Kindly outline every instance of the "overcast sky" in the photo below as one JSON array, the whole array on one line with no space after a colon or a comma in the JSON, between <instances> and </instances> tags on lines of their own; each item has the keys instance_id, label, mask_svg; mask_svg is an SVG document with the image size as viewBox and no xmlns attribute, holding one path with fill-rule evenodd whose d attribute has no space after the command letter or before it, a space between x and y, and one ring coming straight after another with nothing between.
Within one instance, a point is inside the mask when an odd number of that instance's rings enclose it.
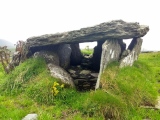
<instances>
[{"instance_id":1,"label":"overcast sky","mask_svg":"<svg viewBox=\"0 0 160 120\"><path fill-rule=\"evenodd\" d=\"M160 42L159 38L160 16L159 18L160 7L159 0L0 0L0 38L11 41L14 43L19 40L23 40L25 41L28 37L40 35L67 31L74 30L95 25L112 20L121 19L127 22L138 22L142 25L147 25L150 27L150 31L148 33L143 39L144 40L143 44L142 49L155 50L160 50L159 44Z\"/></svg>"}]
</instances>

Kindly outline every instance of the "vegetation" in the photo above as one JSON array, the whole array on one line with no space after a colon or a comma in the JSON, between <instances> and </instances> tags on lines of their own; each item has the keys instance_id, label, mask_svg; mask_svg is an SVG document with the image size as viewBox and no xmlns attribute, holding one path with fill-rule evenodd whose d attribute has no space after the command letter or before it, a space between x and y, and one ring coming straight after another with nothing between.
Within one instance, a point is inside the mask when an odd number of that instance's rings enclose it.
<instances>
[{"instance_id":1,"label":"vegetation","mask_svg":"<svg viewBox=\"0 0 160 120\"><path fill-rule=\"evenodd\" d=\"M3 47L0 47L0 61L3 66L4 69L6 73L9 73L9 70L7 68L8 65L10 60L10 52L7 48L7 46Z\"/></svg>"},{"instance_id":2,"label":"vegetation","mask_svg":"<svg viewBox=\"0 0 160 120\"><path fill-rule=\"evenodd\" d=\"M81 53L84 55L92 55L93 53L93 49L81 49Z\"/></svg>"},{"instance_id":3,"label":"vegetation","mask_svg":"<svg viewBox=\"0 0 160 120\"><path fill-rule=\"evenodd\" d=\"M8 119L17 120L22 119L26 115L30 113L38 113L38 120L51 120L53 119L58 120L62 119L71 120L103 120L108 118L112 119L121 120L140 120L148 118L154 120L160 119L160 110L148 109L140 106L153 106L156 102L157 96L159 95L158 91L160 87L160 53L149 53L145 54L141 54L139 60L131 67L126 67L119 70L118 63L114 62L109 65L103 74L101 78L102 84L102 89L94 91L82 92L77 91L74 89L67 87L57 81L60 81L50 76L45 63L43 59L29 59L16 68L11 74L7 75L3 72L2 65L0 65L0 118L2 120L10 120Z\"/></svg>"}]
</instances>

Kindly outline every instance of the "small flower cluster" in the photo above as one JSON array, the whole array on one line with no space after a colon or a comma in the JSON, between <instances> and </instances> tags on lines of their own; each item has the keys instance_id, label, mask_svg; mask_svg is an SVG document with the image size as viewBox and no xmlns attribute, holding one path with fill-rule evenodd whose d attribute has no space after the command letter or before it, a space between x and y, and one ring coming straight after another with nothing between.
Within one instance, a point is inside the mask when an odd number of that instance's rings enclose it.
<instances>
[{"instance_id":1,"label":"small flower cluster","mask_svg":"<svg viewBox=\"0 0 160 120\"><path fill-rule=\"evenodd\" d=\"M61 90L64 88L64 84L61 84L61 86L58 82L54 82L52 89L52 92L55 97L60 91Z\"/></svg>"}]
</instances>

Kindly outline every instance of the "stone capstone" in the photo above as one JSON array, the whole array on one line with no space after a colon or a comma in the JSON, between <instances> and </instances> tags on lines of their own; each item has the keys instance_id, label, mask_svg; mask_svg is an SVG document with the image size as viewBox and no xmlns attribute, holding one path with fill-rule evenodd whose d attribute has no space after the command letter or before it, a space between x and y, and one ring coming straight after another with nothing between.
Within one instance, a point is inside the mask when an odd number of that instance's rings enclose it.
<instances>
[{"instance_id":1,"label":"stone capstone","mask_svg":"<svg viewBox=\"0 0 160 120\"><path fill-rule=\"evenodd\" d=\"M103 72L109 63L113 61L118 61L121 53L121 46L118 41L119 40L107 40L103 43L102 48L102 53L101 57L100 70L98 77L98 79L96 85L96 89L99 88L100 81L100 77Z\"/></svg>"},{"instance_id":2,"label":"stone capstone","mask_svg":"<svg viewBox=\"0 0 160 120\"><path fill-rule=\"evenodd\" d=\"M32 37L28 38L27 40L27 44L31 49L31 47L40 46L52 45L59 44L68 44L77 43L88 42L99 41L109 39L128 39L136 37L142 37L147 34L148 30L149 32L149 27L144 25L140 25L139 23L135 22L126 22L122 20L113 20L113 21L101 23L101 24L91 27L83 28L79 30L76 30L62 33L52 34L48 34L40 36Z\"/></svg>"},{"instance_id":3,"label":"stone capstone","mask_svg":"<svg viewBox=\"0 0 160 120\"><path fill-rule=\"evenodd\" d=\"M141 38L134 38L131 42L128 48L128 51L127 49L125 53L122 54L126 54L125 57L120 60L120 68L127 66L132 66L135 60L136 61L137 60L141 50L141 46L143 41Z\"/></svg>"},{"instance_id":4,"label":"stone capstone","mask_svg":"<svg viewBox=\"0 0 160 120\"><path fill-rule=\"evenodd\" d=\"M76 87L75 86L73 82L73 80L69 73L68 73L62 68L56 65L50 63L47 65L49 70L51 74L51 76L52 76L61 80L60 82L61 82L72 87Z\"/></svg>"}]
</instances>

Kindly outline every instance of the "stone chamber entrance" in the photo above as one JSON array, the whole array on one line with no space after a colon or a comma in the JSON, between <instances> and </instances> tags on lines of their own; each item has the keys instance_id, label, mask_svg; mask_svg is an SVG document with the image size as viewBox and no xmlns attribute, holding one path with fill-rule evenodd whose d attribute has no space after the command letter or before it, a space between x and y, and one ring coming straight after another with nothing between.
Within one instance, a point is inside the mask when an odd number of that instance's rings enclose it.
<instances>
[{"instance_id":1,"label":"stone chamber entrance","mask_svg":"<svg viewBox=\"0 0 160 120\"><path fill-rule=\"evenodd\" d=\"M72 77L74 82L77 89L77 90L82 91L95 90L95 86L97 81L100 68L100 63L102 50L102 46L103 42L97 42L97 46L90 48L87 45L84 49L84 46L81 50L80 47L79 43L75 44L71 44L72 51L71 54L70 62L70 66L67 70L67 71L71 76ZM90 54L85 53L87 52L83 52L83 50L91 52L91 48L92 49L92 53ZM92 44L91 42L90 44Z\"/></svg>"},{"instance_id":2,"label":"stone chamber entrance","mask_svg":"<svg viewBox=\"0 0 160 120\"><path fill-rule=\"evenodd\" d=\"M77 89L77 90L82 91L95 90L96 82L97 84L98 77L100 70L101 59L102 51L103 48L102 47L105 40L101 40L103 41L97 41L96 40L97 44L94 48L91 49L93 50L92 54L86 54L81 51L79 44L81 43L74 44L70 44L72 50L70 60L70 67L65 70L70 74L70 75L73 79L74 82ZM128 50L127 50L131 43L131 39L127 39L129 40L119 40L118 44L120 44L121 48L120 53L121 51L121 54L117 57L119 58L118 62L120 59L120 58L127 55ZM84 48L85 50L90 49L88 48ZM115 45L114 47L116 47ZM123 55L122 53L123 52Z\"/></svg>"}]
</instances>

